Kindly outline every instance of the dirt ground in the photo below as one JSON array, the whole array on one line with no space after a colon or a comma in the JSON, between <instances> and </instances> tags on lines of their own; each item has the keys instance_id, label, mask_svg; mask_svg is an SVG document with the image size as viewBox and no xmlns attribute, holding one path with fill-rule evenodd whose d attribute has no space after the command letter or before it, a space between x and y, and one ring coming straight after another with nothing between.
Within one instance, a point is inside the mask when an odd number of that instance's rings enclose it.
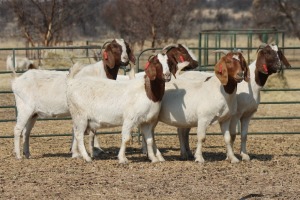
<instances>
[{"instance_id":1,"label":"dirt ground","mask_svg":"<svg viewBox=\"0 0 300 200\"><path fill-rule=\"evenodd\" d=\"M133 137L132 141L128 146L126 153L129 163L125 165L118 164L117 156L121 139L120 134L104 135L100 134L98 137L103 148L106 152L89 163L84 162L82 158L72 159L69 150L71 142L71 136L47 137L32 137L30 141L31 159L16 160L13 154L13 138L0 138L0 199L144 199L299 199L300 195L300 135L249 135L247 147L252 161L232 164L225 160L226 156L223 137L219 135L209 135L204 145L204 157L207 161L203 164L199 164L192 161L181 161L177 135L156 137L157 143L166 161L159 163L150 163L146 156L142 154L137 136ZM70 121L56 121L52 122L37 122L32 134L40 134L62 132L70 132L71 125ZM1 123L2 134L12 135L13 123ZM175 132L174 128L159 123L156 132ZM196 144L196 136L192 134L190 144L194 151ZM240 142L239 135L235 147L235 152L239 159L242 158L238 155Z\"/></svg>"}]
</instances>

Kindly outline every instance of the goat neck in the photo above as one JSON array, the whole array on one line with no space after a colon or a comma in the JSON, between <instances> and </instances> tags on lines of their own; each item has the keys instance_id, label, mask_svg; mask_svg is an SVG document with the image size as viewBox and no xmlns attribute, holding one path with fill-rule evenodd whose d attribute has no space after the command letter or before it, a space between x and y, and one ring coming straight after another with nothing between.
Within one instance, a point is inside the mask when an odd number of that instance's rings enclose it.
<instances>
[{"instance_id":1,"label":"goat neck","mask_svg":"<svg viewBox=\"0 0 300 200\"><path fill-rule=\"evenodd\" d=\"M148 98L154 102L158 102L162 100L165 90L165 83L166 81L170 81L171 77L171 76L168 64L168 58L166 55L158 54L157 56L153 57L148 61L146 65L145 70L146 75L144 76L145 84L145 90Z\"/></svg>"},{"instance_id":2,"label":"goat neck","mask_svg":"<svg viewBox=\"0 0 300 200\"><path fill-rule=\"evenodd\" d=\"M223 87L226 93L231 94L236 91L237 85L237 83L235 79L230 76L228 77L228 81L226 85L223 85Z\"/></svg>"},{"instance_id":3,"label":"goat neck","mask_svg":"<svg viewBox=\"0 0 300 200\"><path fill-rule=\"evenodd\" d=\"M154 80L150 80L149 77L145 76L145 90L148 98L154 102L158 102L162 100L165 90L165 81L163 79L159 79L157 78Z\"/></svg>"},{"instance_id":4,"label":"goat neck","mask_svg":"<svg viewBox=\"0 0 300 200\"><path fill-rule=\"evenodd\" d=\"M104 68L106 75L108 79L112 79L116 80L120 66L115 66L112 68L110 68L105 65Z\"/></svg>"}]
</instances>

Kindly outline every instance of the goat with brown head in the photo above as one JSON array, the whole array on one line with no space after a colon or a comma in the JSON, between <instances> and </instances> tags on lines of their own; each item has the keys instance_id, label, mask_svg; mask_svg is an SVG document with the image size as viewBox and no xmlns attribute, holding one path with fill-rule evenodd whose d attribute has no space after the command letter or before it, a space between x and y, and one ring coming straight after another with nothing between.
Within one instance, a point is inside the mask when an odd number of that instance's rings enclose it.
<instances>
[{"instance_id":1,"label":"goat with brown head","mask_svg":"<svg viewBox=\"0 0 300 200\"><path fill-rule=\"evenodd\" d=\"M249 69L245 60L241 52L239 51L235 52L231 52L226 50L218 50L213 52L218 53L220 52L225 54L218 62L214 67L214 71L217 77L225 87L225 89L228 93L232 93L236 87L238 82L239 84L242 80L249 81Z\"/></svg>"},{"instance_id":2,"label":"goat with brown head","mask_svg":"<svg viewBox=\"0 0 300 200\"><path fill-rule=\"evenodd\" d=\"M107 77L112 79L116 79L118 71L121 65L122 66L127 66L129 63L129 61L135 63L135 57L132 50L130 48L128 44L122 39L115 39L107 45L106 46L107 43L104 44L105 49L102 53L102 55L105 71L107 75Z\"/></svg>"},{"instance_id":3,"label":"goat with brown head","mask_svg":"<svg viewBox=\"0 0 300 200\"><path fill-rule=\"evenodd\" d=\"M285 57L280 49L278 49L277 45L271 44L271 45L263 43L259 47L257 51L258 52L257 57L255 75L255 79L258 85L259 85L263 86L265 83L269 75L279 72L282 68L282 64L287 68L291 67L289 63Z\"/></svg>"},{"instance_id":4,"label":"goat with brown head","mask_svg":"<svg viewBox=\"0 0 300 200\"><path fill-rule=\"evenodd\" d=\"M147 64L146 62L145 71L145 87L148 98L155 102L160 101L161 101L165 90L165 82L167 82L171 80L171 75L168 64L167 63L168 58L166 55L160 54L155 55L157 56L153 56L149 57Z\"/></svg>"},{"instance_id":5,"label":"goat with brown head","mask_svg":"<svg viewBox=\"0 0 300 200\"><path fill-rule=\"evenodd\" d=\"M182 69L178 69L178 63L189 62L189 65L185 66L183 70L187 70L196 69L194 68L198 67L198 62L197 62L195 57L191 51L185 46L181 44L172 44L163 48L162 52L168 55L168 64L170 68L171 73L175 76L177 70L181 70Z\"/></svg>"}]
</instances>

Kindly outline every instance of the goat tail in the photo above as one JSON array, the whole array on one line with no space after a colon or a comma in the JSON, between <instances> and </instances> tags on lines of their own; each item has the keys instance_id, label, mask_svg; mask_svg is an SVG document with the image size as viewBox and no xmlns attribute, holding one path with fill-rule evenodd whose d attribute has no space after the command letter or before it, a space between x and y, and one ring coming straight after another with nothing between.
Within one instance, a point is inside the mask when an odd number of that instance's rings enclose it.
<instances>
[{"instance_id":1,"label":"goat tail","mask_svg":"<svg viewBox=\"0 0 300 200\"><path fill-rule=\"evenodd\" d=\"M84 65L79 62L76 62L69 70L68 78L71 79L73 79L76 75L77 73L83 69Z\"/></svg>"},{"instance_id":2,"label":"goat tail","mask_svg":"<svg viewBox=\"0 0 300 200\"><path fill-rule=\"evenodd\" d=\"M17 74L14 67L12 68L12 72L11 76L12 78L16 78L17 76Z\"/></svg>"}]
</instances>

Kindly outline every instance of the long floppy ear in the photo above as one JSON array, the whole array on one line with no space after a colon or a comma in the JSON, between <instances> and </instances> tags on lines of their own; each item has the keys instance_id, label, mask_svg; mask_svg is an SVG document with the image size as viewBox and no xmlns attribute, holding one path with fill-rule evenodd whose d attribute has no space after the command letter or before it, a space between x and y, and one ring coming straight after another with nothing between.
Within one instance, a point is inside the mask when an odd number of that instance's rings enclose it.
<instances>
[{"instance_id":1,"label":"long floppy ear","mask_svg":"<svg viewBox=\"0 0 300 200\"><path fill-rule=\"evenodd\" d=\"M217 77L220 81L222 85L227 85L228 81L228 73L226 65L224 58L224 57L215 65L214 70Z\"/></svg>"},{"instance_id":2,"label":"long floppy ear","mask_svg":"<svg viewBox=\"0 0 300 200\"><path fill-rule=\"evenodd\" d=\"M261 52L260 50L258 53L256 64L256 69L260 72L264 74L268 74L268 70L266 62L265 57Z\"/></svg>"},{"instance_id":3,"label":"long floppy ear","mask_svg":"<svg viewBox=\"0 0 300 200\"><path fill-rule=\"evenodd\" d=\"M248 82L250 81L250 70L248 66L246 61L241 53L239 53L239 57L242 68L244 72L244 79L247 83Z\"/></svg>"},{"instance_id":4,"label":"long floppy ear","mask_svg":"<svg viewBox=\"0 0 300 200\"><path fill-rule=\"evenodd\" d=\"M114 68L115 64L115 60L113 54L111 50L111 48L106 48L104 52L103 50L102 56L104 64L105 65L107 65L110 69Z\"/></svg>"},{"instance_id":5,"label":"long floppy ear","mask_svg":"<svg viewBox=\"0 0 300 200\"><path fill-rule=\"evenodd\" d=\"M155 80L156 78L156 68L154 63L150 61L149 60L146 64L145 68L145 72L147 76L148 76L150 80Z\"/></svg>"},{"instance_id":6,"label":"long floppy ear","mask_svg":"<svg viewBox=\"0 0 300 200\"><path fill-rule=\"evenodd\" d=\"M176 73L178 69L177 68L177 63L174 57L172 56L168 56L168 62L167 60L170 72L174 75L175 79L176 77Z\"/></svg>"},{"instance_id":7,"label":"long floppy ear","mask_svg":"<svg viewBox=\"0 0 300 200\"><path fill-rule=\"evenodd\" d=\"M287 59L286 58L283 54L281 50L279 49L277 53L278 53L279 59L282 61L283 65L287 68L291 68L291 66Z\"/></svg>"},{"instance_id":8,"label":"long floppy ear","mask_svg":"<svg viewBox=\"0 0 300 200\"><path fill-rule=\"evenodd\" d=\"M127 42L125 42L125 44L128 56L130 61L131 61L134 65L136 61L136 58L135 58L133 50L132 50Z\"/></svg>"}]
</instances>

